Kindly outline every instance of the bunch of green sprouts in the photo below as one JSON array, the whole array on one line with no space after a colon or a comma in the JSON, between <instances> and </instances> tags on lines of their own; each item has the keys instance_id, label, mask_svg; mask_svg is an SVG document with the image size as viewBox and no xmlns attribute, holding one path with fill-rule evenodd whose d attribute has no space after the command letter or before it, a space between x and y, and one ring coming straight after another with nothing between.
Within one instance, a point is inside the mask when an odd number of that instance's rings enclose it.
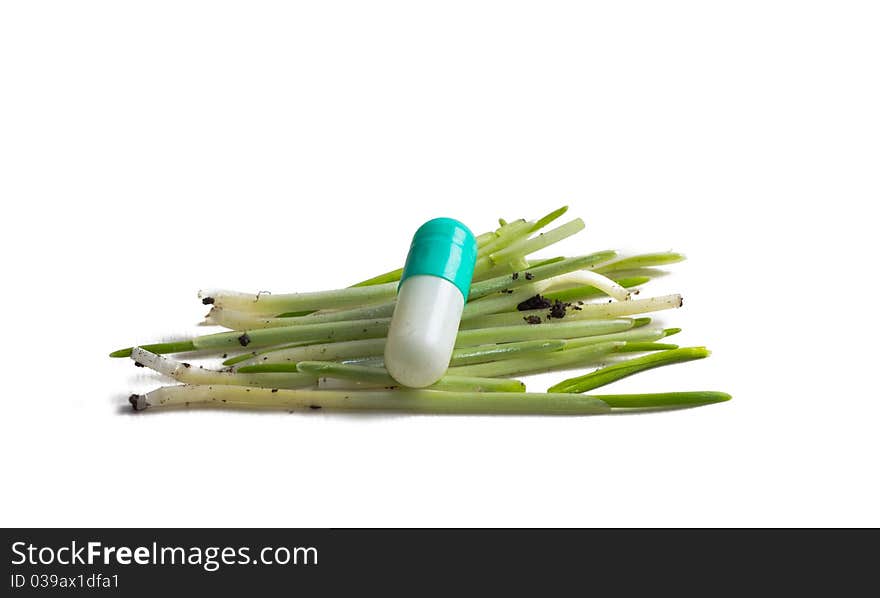
<instances>
[{"instance_id":1,"label":"bunch of green sprouts","mask_svg":"<svg viewBox=\"0 0 880 598\"><path fill-rule=\"evenodd\" d=\"M568 210L565 206L537 220L500 221L498 229L476 236L479 250L474 276L448 371L436 384L424 389L403 388L385 371L382 356L402 269L393 270L346 288L328 291L275 294L214 290L199 292L203 304L211 306L205 323L225 327L225 332L113 351L111 357L126 357L180 383L129 397L134 410L194 407L301 410L368 410L440 413L596 414L619 410L656 410L703 405L728 400L731 396L714 390L631 394L592 394L595 389L648 369L708 357L706 347L681 348L665 341L681 329L657 326L648 314L682 307L679 294L643 297L640 289L663 272L658 267L684 260L682 255L670 252L623 256L609 250L578 256L536 260L532 255L582 231L585 223L578 219L547 229ZM544 392L528 392L519 377L547 372L586 369L590 372L558 382ZM222 366L208 368L169 358L166 353L222 354Z\"/></svg>"}]
</instances>

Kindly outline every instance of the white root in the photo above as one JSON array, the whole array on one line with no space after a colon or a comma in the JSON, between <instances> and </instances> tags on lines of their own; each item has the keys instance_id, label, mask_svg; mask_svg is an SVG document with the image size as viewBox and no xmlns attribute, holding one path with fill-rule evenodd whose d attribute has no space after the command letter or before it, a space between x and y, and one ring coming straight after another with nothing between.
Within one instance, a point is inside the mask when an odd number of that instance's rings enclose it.
<instances>
[{"instance_id":1,"label":"white root","mask_svg":"<svg viewBox=\"0 0 880 598\"><path fill-rule=\"evenodd\" d=\"M223 290L203 290L198 293L203 303L213 305L219 308L239 310L254 314L271 316L288 311L303 311L323 309L339 309L386 302L395 296L398 285L397 281L378 285L311 292L273 294L264 292L252 294Z\"/></svg>"},{"instance_id":2,"label":"white root","mask_svg":"<svg viewBox=\"0 0 880 598\"><path fill-rule=\"evenodd\" d=\"M300 388L317 385L317 377L297 372L281 373L242 374L230 371L217 371L193 365L149 352L139 347L135 347L132 351L131 358L135 363L186 384L251 386L267 388Z\"/></svg>"},{"instance_id":3,"label":"white root","mask_svg":"<svg viewBox=\"0 0 880 598\"><path fill-rule=\"evenodd\" d=\"M585 285L593 287L603 292L607 295L619 301L625 301L630 299L632 295L631 291L622 286L613 280L601 274L587 270L581 270L550 279L554 286L559 285L564 285L568 287Z\"/></svg>"}]
</instances>

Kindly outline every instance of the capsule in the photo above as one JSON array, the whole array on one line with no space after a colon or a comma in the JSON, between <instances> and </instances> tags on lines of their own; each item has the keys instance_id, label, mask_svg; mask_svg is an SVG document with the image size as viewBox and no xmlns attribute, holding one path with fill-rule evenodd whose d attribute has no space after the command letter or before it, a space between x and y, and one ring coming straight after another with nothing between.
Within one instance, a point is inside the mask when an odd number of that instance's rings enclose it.
<instances>
[{"instance_id":1,"label":"capsule","mask_svg":"<svg viewBox=\"0 0 880 598\"><path fill-rule=\"evenodd\" d=\"M398 295L388 334L384 356L385 366L391 376L402 385L410 387L424 387L433 384L445 374L451 358L463 310L469 291L477 255L476 239L470 230L459 221L448 218L437 218L424 223L414 234L398 289Z\"/></svg>"}]
</instances>

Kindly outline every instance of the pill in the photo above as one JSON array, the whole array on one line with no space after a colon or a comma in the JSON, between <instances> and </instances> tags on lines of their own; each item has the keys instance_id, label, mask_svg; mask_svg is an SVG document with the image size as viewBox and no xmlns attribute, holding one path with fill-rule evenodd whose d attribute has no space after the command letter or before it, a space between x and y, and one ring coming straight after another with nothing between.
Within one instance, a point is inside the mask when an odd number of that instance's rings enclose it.
<instances>
[{"instance_id":1,"label":"pill","mask_svg":"<svg viewBox=\"0 0 880 598\"><path fill-rule=\"evenodd\" d=\"M461 222L448 218L437 218L422 224L413 237L399 286L397 299L388 334L384 355L384 363L390 375L400 384L410 387L426 387L438 381L446 372L452 355L463 309L467 299L477 255L477 244L473 233Z\"/></svg>"}]
</instances>

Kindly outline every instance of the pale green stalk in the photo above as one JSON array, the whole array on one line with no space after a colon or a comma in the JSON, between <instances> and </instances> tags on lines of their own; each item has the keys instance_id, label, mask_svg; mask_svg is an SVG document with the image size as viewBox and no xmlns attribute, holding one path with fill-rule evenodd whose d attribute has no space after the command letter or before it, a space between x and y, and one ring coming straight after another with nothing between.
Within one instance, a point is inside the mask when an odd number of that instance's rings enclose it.
<instances>
[{"instance_id":1,"label":"pale green stalk","mask_svg":"<svg viewBox=\"0 0 880 598\"><path fill-rule=\"evenodd\" d=\"M584 320L608 318L615 318L677 308L681 306L681 296L677 294L651 298L605 303L594 303L579 305L568 309L564 319L548 318L551 309L546 308L485 315L477 320L462 322L462 328L466 329L474 326L487 327L512 325L518 322L528 321L529 317L538 317L542 323L535 326L554 325L564 321Z\"/></svg>"},{"instance_id":2,"label":"pale green stalk","mask_svg":"<svg viewBox=\"0 0 880 598\"><path fill-rule=\"evenodd\" d=\"M320 346L320 344L305 342L296 342L271 346L260 350L256 350L239 354L228 358L227 354L223 354L224 360L221 365L228 366L234 366L243 362L249 361L266 354L282 350L305 346ZM379 339L364 339L363 342L381 340Z\"/></svg>"},{"instance_id":3,"label":"pale green stalk","mask_svg":"<svg viewBox=\"0 0 880 598\"><path fill-rule=\"evenodd\" d=\"M605 342L573 349L569 349L528 357L451 368L447 371L450 375L487 377L514 376L579 367L595 364L597 361L626 344L622 342Z\"/></svg>"},{"instance_id":4,"label":"pale green stalk","mask_svg":"<svg viewBox=\"0 0 880 598\"><path fill-rule=\"evenodd\" d=\"M494 231L489 232L480 234L475 237L477 243L478 249L484 247L488 243L498 237Z\"/></svg>"},{"instance_id":5,"label":"pale green stalk","mask_svg":"<svg viewBox=\"0 0 880 598\"><path fill-rule=\"evenodd\" d=\"M391 377L385 369L381 368L324 361L305 361L297 364L298 371L304 374L321 378L333 378L357 382L389 388L394 387L401 387L399 383ZM435 390L445 390L487 392L525 392L525 386L521 381L515 380L469 376L451 375L446 375L428 388Z\"/></svg>"},{"instance_id":6,"label":"pale green stalk","mask_svg":"<svg viewBox=\"0 0 880 598\"><path fill-rule=\"evenodd\" d=\"M551 325L534 325L526 324L459 330L455 346L460 347L494 343L512 342L532 340L566 339L625 331L633 327L633 319L611 319L609 320L589 320L565 322L560 321Z\"/></svg>"},{"instance_id":7,"label":"pale green stalk","mask_svg":"<svg viewBox=\"0 0 880 598\"><path fill-rule=\"evenodd\" d=\"M316 345L267 352L240 365L238 371L245 372L266 372L297 371L295 364L302 361L333 360L383 367L382 356L386 339L371 339L367 341L354 341ZM449 366L473 364L559 350L563 348L568 341L555 339L479 345L454 349ZM375 346L366 346L376 341L382 341Z\"/></svg>"},{"instance_id":8,"label":"pale green stalk","mask_svg":"<svg viewBox=\"0 0 880 598\"><path fill-rule=\"evenodd\" d=\"M285 315L274 317L257 315L252 313L237 310L213 308L206 318L205 324L218 325L234 330L244 330L318 324L325 323L388 318L392 316L396 302L389 302L354 309L323 311L317 311L307 314L293 317Z\"/></svg>"},{"instance_id":9,"label":"pale green stalk","mask_svg":"<svg viewBox=\"0 0 880 598\"><path fill-rule=\"evenodd\" d=\"M623 332L579 338L570 339L564 341L564 350L572 349L604 342L620 341L625 342L653 342L661 339L666 336L664 330L655 328L634 328Z\"/></svg>"},{"instance_id":10,"label":"pale green stalk","mask_svg":"<svg viewBox=\"0 0 880 598\"><path fill-rule=\"evenodd\" d=\"M361 306L371 303L382 303L394 297L398 286L396 282L382 284L325 291L282 294L271 294L267 293L251 294L220 290L210 291L200 291L199 296L203 301L222 309L231 309L269 316L283 312L324 309L337 309Z\"/></svg>"},{"instance_id":11,"label":"pale green stalk","mask_svg":"<svg viewBox=\"0 0 880 598\"><path fill-rule=\"evenodd\" d=\"M387 333L391 318L321 323L317 324L256 329L241 331L224 332L193 338L192 343L196 350L207 349L221 350L232 347L252 347L256 348L299 341L324 342L384 337Z\"/></svg>"},{"instance_id":12,"label":"pale green stalk","mask_svg":"<svg viewBox=\"0 0 880 598\"><path fill-rule=\"evenodd\" d=\"M321 343L274 349L261 352L249 359L234 364L238 369L262 363L296 363L300 361L337 361L370 356L383 355L387 339L381 338L363 339L337 342Z\"/></svg>"},{"instance_id":13,"label":"pale green stalk","mask_svg":"<svg viewBox=\"0 0 880 598\"><path fill-rule=\"evenodd\" d=\"M600 400L573 394L526 393L456 392L429 390L353 390L345 391L323 390L279 390L273 393L270 389L217 385L182 385L159 388L144 395L132 395L129 400L135 410L181 407L200 407L311 411L322 409L336 411L396 411L416 413L455 414L515 414L582 415L609 413L610 407Z\"/></svg>"},{"instance_id":14,"label":"pale green stalk","mask_svg":"<svg viewBox=\"0 0 880 598\"><path fill-rule=\"evenodd\" d=\"M562 349L567 341L560 339L543 339L537 340L503 343L496 343L456 348L453 352L449 366L461 366L513 358L532 357L537 354L553 352Z\"/></svg>"}]
</instances>

